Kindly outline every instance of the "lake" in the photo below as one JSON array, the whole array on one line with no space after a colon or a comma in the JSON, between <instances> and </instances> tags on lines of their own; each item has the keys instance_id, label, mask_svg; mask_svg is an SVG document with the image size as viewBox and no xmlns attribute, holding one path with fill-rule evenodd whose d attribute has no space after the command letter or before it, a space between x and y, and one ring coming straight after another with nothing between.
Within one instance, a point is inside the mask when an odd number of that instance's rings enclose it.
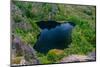
<instances>
[{"instance_id":1,"label":"lake","mask_svg":"<svg viewBox=\"0 0 100 67\"><path fill-rule=\"evenodd\" d=\"M43 53L47 53L49 50L54 49L62 49L67 48L69 44L70 44L72 40L72 35L71 37L72 31L72 30L74 27L73 23L72 22L64 23L60 24L62 23L57 23L57 25L55 21L53 24L53 28L51 23L51 25L50 26L50 22L47 26L45 25L39 27L43 29L42 30L35 45L33 48L37 51Z\"/></svg>"}]
</instances>

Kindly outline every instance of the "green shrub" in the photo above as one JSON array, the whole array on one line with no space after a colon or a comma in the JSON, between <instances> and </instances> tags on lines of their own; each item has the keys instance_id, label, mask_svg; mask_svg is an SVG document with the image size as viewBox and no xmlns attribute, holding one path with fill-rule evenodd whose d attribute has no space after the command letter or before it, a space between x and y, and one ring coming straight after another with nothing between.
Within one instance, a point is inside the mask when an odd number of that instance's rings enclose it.
<instances>
[{"instance_id":1,"label":"green shrub","mask_svg":"<svg viewBox=\"0 0 100 67\"><path fill-rule=\"evenodd\" d=\"M53 63L47 59L47 56L41 56L43 57L38 57L39 60L41 64L46 64Z\"/></svg>"},{"instance_id":2,"label":"green shrub","mask_svg":"<svg viewBox=\"0 0 100 67\"><path fill-rule=\"evenodd\" d=\"M70 55L71 54L86 54L90 52L94 49L92 44L88 42L88 41L82 32L83 32L81 28L78 26L77 25L73 31L72 36L72 42L68 49L65 50L66 53Z\"/></svg>"},{"instance_id":3,"label":"green shrub","mask_svg":"<svg viewBox=\"0 0 100 67\"><path fill-rule=\"evenodd\" d=\"M22 21L22 17L19 15L14 15L13 18L13 20L17 23Z\"/></svg>"},{"instance_id":4,"label":"green shrub","mask_svg":"<svg viewBox=\"0 0 100 67\"><path fill-rule=\"evenodd\" d=\"M59 15L55 15L54 19L55 17L55 20L59 21L57 20L64 21L62 20L67 20L67 18L65 16L61 15L57 14Z\"/></svg>"},{"instance_id":5,"label":"green shrub","mask_svg":"<svg viewBox=\"0 0 100 67\"><path fill-rule=\"evenodd\" d=\"M88 15L92 15L92 11L88 9L89 10L87 10L82 11Z\"/></svg>"}]
</instances>

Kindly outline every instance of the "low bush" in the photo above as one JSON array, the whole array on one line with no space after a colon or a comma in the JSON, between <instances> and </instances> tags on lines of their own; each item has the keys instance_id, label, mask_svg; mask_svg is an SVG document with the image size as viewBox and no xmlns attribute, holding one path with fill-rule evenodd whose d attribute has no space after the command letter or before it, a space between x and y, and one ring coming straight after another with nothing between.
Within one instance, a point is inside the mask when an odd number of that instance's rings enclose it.
<instances>
[{"instance_id":1,"label":"low bush","mask_svg":"<svg viewBox=\"0 0 100 67\"><path fill-rule=\"evenodd\" d=\"M49 51L47 55L47 59L53 62L53 63L61 59L64 55L64 54L63 50L55 49L53 49Z\"/></svg>"},{"instance_id":2,"label":"low bush","mask_svg":"<svg viewBox=\"0 0 100 67\"><path fill-rule=\"evenodd\" d=\"M48 60L47 57L48 56L42 56L37 58L39 59L39 60L41 64L48 64L52 62Z\"/></svg>"},{"instance_id":3,"label":"low bush","mask_svg":"<svg viewBox=\"0 0 100 67\"><path fill-rule=\"evenodd\" d=\"M14 57L16 58L12 58L11 61L12 64L20 64L20 63L22 59L22 57Z\"/></svg>"}]
</instances>

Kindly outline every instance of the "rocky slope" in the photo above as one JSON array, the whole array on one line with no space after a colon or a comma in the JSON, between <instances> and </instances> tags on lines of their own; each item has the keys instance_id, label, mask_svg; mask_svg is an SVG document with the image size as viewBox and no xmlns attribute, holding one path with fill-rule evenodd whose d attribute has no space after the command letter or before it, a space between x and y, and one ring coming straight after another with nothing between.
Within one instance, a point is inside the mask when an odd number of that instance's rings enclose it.
<instances>
[{"instance_id":1,"label":"rocky slope","mask_svg":"<svg viewBox=\"0 0 100 67\"><path fill-rule=\"evenodd\" d=\"M11 52L11 57L12 65L18 65L16 64L20 65L24 65L35 64L39 64L39 60L36 58L35 50L32 48L33 47L29 45L24 43L24 42L21 41L21 39L14 35L12 35L12 46L11 50L12 54Z\"/></svg>"},{"instance_id":2,"label":"rocky slope","mask_svg":"<svg viewBox=\"0 0 100 67\"><path fill-rule=\"evenodd\" d=\"M60 62L63 63L68 62L66 63L73 62L82 62L91 61L95 61L96 59L96 55L95 51L92 52L88 54L90 55L74 55L74 54L63 58L63 60L62 58Z\"/></svg>"}]
</instances>

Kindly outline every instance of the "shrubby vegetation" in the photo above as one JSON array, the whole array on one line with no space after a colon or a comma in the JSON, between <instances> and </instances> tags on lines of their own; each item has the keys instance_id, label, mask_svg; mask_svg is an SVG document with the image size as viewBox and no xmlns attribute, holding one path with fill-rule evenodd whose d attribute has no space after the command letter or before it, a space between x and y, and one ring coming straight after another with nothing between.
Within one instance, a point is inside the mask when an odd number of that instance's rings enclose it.
<instances>
[{"instance_id":1,"label":"shrubby vegetation","mask_svg":"<svg viewBox=\"0 0 100 67\"><path fill-rule=\"evenodd\" d=\"M55 7L55 9L52 5L54 4L39 3L23 2L13 1L12 3L19 9L16 9L21 11L22 12L16 15L14 13L12 16L15 23L14 22L15 26L14 31L13 33L19 36L25 43L30 44L33 46L34 46L35 42L36 44L38 34L40 33L41 29L37 26L36 22L42 20L50 20L48 19L57 21L61 22L59 21L71 21L75 23L76 25L74 29L73 28L72 37L72 43L68 46L70 47L63 50L59 50L55 49L50 50L47 54L44 54L37 52L37 57L40 61L41 63L45 64L50 63L54 63L59 62L59 60L65 56L67 56L73 54L81 54L85 55L92 51L96 49L96 29L95 25L96 25L95 19L96 21L95 10L96 10L94 6L89 6L73 5L64 5L60 4L58 5L54 5ZM26 21L23 23L27 23L31 25L32 27L31 29L25 30L26 29L22 28L17 27L16 29L16 24L20 22L21 24L23 21ZM54 10L56 11L53 11ZM26 27L27 29L27 26Z\"/></svg>"},{"instance_id":2,"label":"shrubby vegetation","mask_svg":"<svg viewBox=\"0 0 100 67\"><path fill-rule=\"evenodd\" d=\"M56 62L62 58L64 57L64 51L63 50L53 49L49 51L47 55L48 60L53 61L51 62Z\"/></svg>"}]
</instances>

